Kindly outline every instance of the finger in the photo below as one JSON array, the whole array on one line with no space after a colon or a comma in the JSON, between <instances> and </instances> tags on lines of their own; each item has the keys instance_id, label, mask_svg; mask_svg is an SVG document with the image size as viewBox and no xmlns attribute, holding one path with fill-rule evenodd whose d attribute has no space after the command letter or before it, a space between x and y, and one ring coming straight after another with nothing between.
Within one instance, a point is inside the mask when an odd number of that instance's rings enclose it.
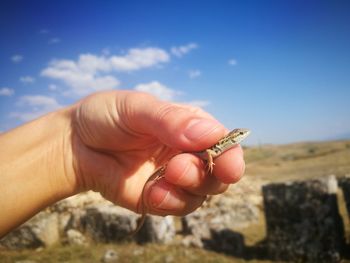
<instances>
[{"instance_id":1,"label":"finger","mask_svg":"<svg viewBox=\"0 0 350 263\"><path fill-rule=\"evenodd\" d=\"M135 132L154 135L163 143L173 148L180 149L186 151L194 151L208 148L222 138L227 131L219 122L207 114L197 108L192 108L188 106L184 107L179 105L161 101L145 93L132 92L127 94L124 99L124 103L130 106L123 106L128 110L120 114L120 118L122 118L127 127Z\"/></svg>"},{"instance_id":2,"label":"finger","mask_svg":"<svg viewBox=\"0 0 350 263\"><path fill-rule=\"evenodd\" d=\"M202 203L206 200L206 196L193 195L184 191L178 187L169 183L163 178L156 182L146 187L145 203L148 212L153 214L165 216L166 215L171 215L182 216L190 213L202 205Z\"/></svg>"},{"instance_id":3,"label":"finger","mask_svg":"<svg viewBox=\"0 0 350 263\"><path fill-rule=\"evenodd\" d=\"M183 189L192 194L199 195L213 195L221 193L225 191L228 187L228 185L219 181L216 177L212 175L207 175L205 167L205 163L197 157L192 154L186 153L174 156L169 162L165 173L165 177L167 181L182 188Z\"/></svg>"},{"instance_id":4,"label":"finger","mask_svg":"<svg viewBox=\"0 0 350 263\"><path fill-rule=\"evenodd\" d=\"M238 182L244 174L245 167L245 163L243 157L243 151L240 145L236 145L238 146L232 148L221 155L215 159L215 164L213 172L214 176L223 183L230 184Z\"/></svg>"}]
</instances>

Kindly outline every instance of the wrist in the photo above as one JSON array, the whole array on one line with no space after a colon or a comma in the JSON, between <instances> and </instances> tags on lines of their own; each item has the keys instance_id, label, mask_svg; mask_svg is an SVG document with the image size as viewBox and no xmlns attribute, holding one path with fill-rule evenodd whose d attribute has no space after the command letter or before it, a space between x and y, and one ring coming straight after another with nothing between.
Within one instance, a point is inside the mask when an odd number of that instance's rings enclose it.
<instances>
[{"instance_id":1,"label":"wrist","mask_svg":"<svg viewBox=\"0 0 350 263\"><path fill-rule=\"evenodd\" d=\"M59 111L48 114L38 119L17 128L0 136L0 143L1 147L0 152L0 191L2 194L0 200L0 206L2 209L2 216L0 219L0 236L22 223L44 208L66 197L73 195L77 192L77 187L72 163L71 130L71 108L66 108Z\"/></svg>"},{"instance_id":2,"label":"wrist","mask_svg":"<svg viewBox=\"0 0 350 263\"><path fill-rule=\"evenodd\" d=\"M45 164L46 166L47 173L53 175L48 179L54 196L55 196L55 202L67 197L77 194L80 190L74 165L73 142L73 138L74 136L72 127L73 115L75 111L75 107L74 106L68 107L56 112L52 113L52 116L48 115L47 118L52 118L52 120L46 120L44 121L55 122L52 132L53 132L52 139L48 143L53 150L53 155L47 159Z\"/></svg>"}]
</instances>

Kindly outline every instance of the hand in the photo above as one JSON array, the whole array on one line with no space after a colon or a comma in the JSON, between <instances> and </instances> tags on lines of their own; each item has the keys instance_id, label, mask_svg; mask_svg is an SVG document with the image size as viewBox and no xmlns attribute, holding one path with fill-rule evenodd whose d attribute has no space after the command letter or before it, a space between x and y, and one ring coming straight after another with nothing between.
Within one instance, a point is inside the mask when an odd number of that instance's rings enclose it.
<instances>
[{"instance_id":1,"label":"hand","mask_svg":"<svg viewBox=\"0 0 350 263\"><path fill-rule=\"evenodd\" d=\"M244 170L243 154L240 145L226 152L216 159L213 175L206 175L204 162L190 153L177 153L203 150L214 144L227 133L226 129L210 115L198 108L159 101L152 96L142 93L127 91L114 91L95 94L83 100L73 107L72 114L72 147L74 172L73 176L79 190L92 190L100 192L107 199L123 207L140 212L142 190L147 180L157 167L161 166L170 159L164 177L155 183L149 182L146 187L144 196L148 212L160 215L184 215L194 210L200 206L208 194L218 194L224 192L230 183L238 181L242 175Z\"/></svg>"}]
</instances>

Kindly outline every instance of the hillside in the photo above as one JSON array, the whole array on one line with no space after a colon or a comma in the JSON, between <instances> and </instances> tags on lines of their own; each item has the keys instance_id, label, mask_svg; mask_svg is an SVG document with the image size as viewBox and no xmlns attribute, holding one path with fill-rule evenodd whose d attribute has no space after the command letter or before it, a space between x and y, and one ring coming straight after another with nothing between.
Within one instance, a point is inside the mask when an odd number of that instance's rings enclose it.
<instances>
[{"instance_id":1,"label":"hillside","mask_svg":"<svg viewBox=\"0 0 350 263\"><path fill-rule=\"evenodd\" d=\"M344 141L314 142L299 143L284 145L266 145L259 147L254 147L245 149L245 159L247 164L246 171L246 176L252 176L269 181L273 182L298 179L307 179L334 174L337 176L342 176L350 173L350 140Z\"/></svg>"}]
</instances>

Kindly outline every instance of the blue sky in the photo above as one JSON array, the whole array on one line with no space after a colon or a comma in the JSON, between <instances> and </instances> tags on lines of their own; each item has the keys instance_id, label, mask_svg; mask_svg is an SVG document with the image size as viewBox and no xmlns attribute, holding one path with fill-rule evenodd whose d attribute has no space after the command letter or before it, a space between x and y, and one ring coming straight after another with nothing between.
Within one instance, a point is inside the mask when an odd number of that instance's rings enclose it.
<instances>
[{"instance_id":1,"label":"blue sky","mask_svg":"<svg viewBox=\"0 0 350 263\"><path fill-rule=\"evenodd\" d=\"M350 135L350 1L158 1L0 1L0 131L6 131L40 115L72 103L92 92L107 89L135 89L149 92L168 100L202 106L230 128L245 127L253 129L248 144L269 143L283 143L341 138Z\"/></svg>"}]
</instances>

